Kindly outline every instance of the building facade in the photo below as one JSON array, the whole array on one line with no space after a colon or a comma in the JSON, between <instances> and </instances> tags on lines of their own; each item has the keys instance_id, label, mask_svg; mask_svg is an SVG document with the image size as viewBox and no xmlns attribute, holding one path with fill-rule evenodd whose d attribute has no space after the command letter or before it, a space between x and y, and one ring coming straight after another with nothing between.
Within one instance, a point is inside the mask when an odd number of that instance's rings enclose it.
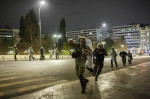
<instances>
[{"instance_id":1,"label":"building facade","mask_svg":"<svg viewBox=\"0 0 150 99\"><path fill-rule=\"evenodd\" d=\"M84 29L72 31L66 32L66 36L68 40L71 40L78 41L78 37L81 35L86 37L90 39L94 42L98 42L104 40L107 36L106 32L107 33L106 31L102 31L102 30L95 28L91 28L93 29Z\"/></svg>"},{"instance_id":2,"label":"building facade","mask_svg":"<svg viewBox=\"0 0 150 99\"><path fill-rule=\"evenodd\" d=\"M19 29L0 29L0 39L12 39L15 45L16 44L17 45L18 44L20 40L19 35L19 31L20 33Z\"/></svg>"},{"instance_id":3,"label":"building facade","mask_svg":"<svg viewBox=\"0 0 150 99\"><path fill-rule=\"evenodd\" d=\"M129 49L138 48L140 47L140 24L136 24L134 25L129 25L119 26L113 27L113 36L114 40L116 40L122 37L124 37L125 41L128 46Z\"/></svg>"},{"instance_id":4,"label":"building facade","mask_svg":"<svg viewBox=\"0 0 150 99\"><path fill-rule=\"evenodd\" d=\"M140 45L140 49L142 53L150 53L150 26L144 26L146 27L142 27L140 30L140 35L141 33L140 40L141 38L140 42L141 40Z\"/></svg>"}]
</instances>

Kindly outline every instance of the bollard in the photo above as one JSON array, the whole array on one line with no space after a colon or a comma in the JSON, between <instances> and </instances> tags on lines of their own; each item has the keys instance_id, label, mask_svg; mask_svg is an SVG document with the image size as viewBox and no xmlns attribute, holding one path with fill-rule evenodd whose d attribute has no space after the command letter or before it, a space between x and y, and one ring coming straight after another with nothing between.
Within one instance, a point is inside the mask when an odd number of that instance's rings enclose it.
<instances>
[{"instance_id":1,"label":"bollard","mask_svg":"<svg viewBox=\"0 0 150 99\"><path fill-rule=\"evenodd\" d=\"M25 59L26 61L26 57L25 55Z\"/></svg>"},{"instance_id":2,"label":"bollard","mask_svg":"<svg viewBox=\"0 0 150 99\"><path fill-rule=\"evenodd\" d=\"M63 60L63 55L62 58Z\"/></svg>"},{"instance_id":3,"label":"bollard","mask_svg":"<svg viewBox=\"0 0 150 99\"><path fill-rule=\"evenodd\" d=\"M4 56L2 56L3 62L4 60Z\"/></svg>"}]
</instances>

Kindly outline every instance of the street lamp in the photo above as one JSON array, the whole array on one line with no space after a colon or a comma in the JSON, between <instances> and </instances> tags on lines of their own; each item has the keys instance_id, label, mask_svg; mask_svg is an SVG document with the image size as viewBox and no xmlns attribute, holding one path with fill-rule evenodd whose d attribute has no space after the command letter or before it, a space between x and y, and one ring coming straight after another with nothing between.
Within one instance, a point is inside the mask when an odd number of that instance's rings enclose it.
<instances>
[{"instance_id":1,"label":"street lamp","mask_svg":"<svg viewBox=\"0 0 150 99\"><path fill-rule=\"evenodd\" d=\"M102 42L103 48L104 46L106 43L107 42Z\"/></svg>"},{"instance_id":2,"label":"street lamp","mask_svg":"<svg viewBox=\"0 0 150 99\"><path fill-rule=\"evenodd\" d=\"M40 38L40 47L42 47L41 38L41 19L40 14L41 6L45 4L45 1L43 0L40 2L39 11L39 26Z\"/></svg>"},{"instance_id":3,"label":"street lamp","mask_svg":"<svg viewBox=\"0 0 150 99\"><path fill-rule=\"evenodd\" d=\"M102 27L106 27L106 23L103 23L100 28L100 37L102 43Z\"/></svg>"},{"instance_id":4,"label":"street lamp","mask_svg":"<svg viewBox=\"0 0 150 99\"><path fill-rule=\"evenodd\" d=\"M58 39L61 38L61 35L55 35L57 34L53 35L53 37L57 39L57 50L58 48Z\"/></svg>"},{"instance_id":5,"label":"street lamp","mask_svg":"<svg viewBox=\"0 0 150 99\"><path fill-rule=\"evenodd\" d=\"M122 44L121 46L123 50L124 45Z\"/></svg>"}]
</instances>

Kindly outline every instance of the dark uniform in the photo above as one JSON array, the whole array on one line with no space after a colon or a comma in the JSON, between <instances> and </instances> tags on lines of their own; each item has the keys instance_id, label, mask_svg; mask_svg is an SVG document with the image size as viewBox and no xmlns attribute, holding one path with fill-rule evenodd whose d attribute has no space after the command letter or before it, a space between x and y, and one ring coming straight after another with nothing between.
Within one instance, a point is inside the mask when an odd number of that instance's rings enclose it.
<instances>
[{"instance_id":1,"label":"dark uniform","mask_svg":"<svg viewBox=\"0 0 150 99\"><path fill-rule=\"evenodd\" d=\"M126 64L126 59L127 53L124 51L122 51L118 54L122 57L122 62L124 67Z\"/></svg>"},{"instance_id":2,"label":"dark uniform","mask_svg":"<svg viewBox=\"0 0 150 99\"><path fill-rule=\"evenodd\" d=\"M41 47L40 52L41 56L40 54L40 60L45 60L44 51L43 47L42 49Z\"/></svg>"},{"instance_id":3,"label":"dark uniform","mask_svg":"<svg viewBox=\"0 0 150 99\"><path fill-rule=\"evenodd\" d=\"M131 64L132 64L132 58L133 60L132 55L129 51L127 55L128 57L128 63Z\"/></svg>"},{"instance_id":4,"label":"dark uniform","mask_svg":"<svg viewBox=\"0 0 150 99\"><path fill-rule=\"evenodd\" d=\"M18 54L18 50L17 47L14 47L14 58L16 62L17 60L16 54L17 55Z\"/></svg>"},{"instance_id":5,"label":"dark uniform","mask_svg":"<svg viewBox=\"0 0 150 99\"><path fill-rule=\"evenodd\" d=\"M95 72L94 70L95 81L97 81L97 79L102 70L104 63L104 56L107 56L107 54L106 50L102 48L103 49L98 49L97 47L94 51L94 55L96 56L96 64L94 68ZM98 68L98 72L97 70ZM101 53L101 54L100 55L100 53Z\"/></svg>"},{"instance_id":6,"label":"dark uniform","mask_svg":"<svg viewBox=\"0 0 150 99\"><path fill-rule=\"evenodd\" d=\"M55 55L56 53L56 60L59 59L59 53L57 49Z\"/></svg>"}]
</instances>

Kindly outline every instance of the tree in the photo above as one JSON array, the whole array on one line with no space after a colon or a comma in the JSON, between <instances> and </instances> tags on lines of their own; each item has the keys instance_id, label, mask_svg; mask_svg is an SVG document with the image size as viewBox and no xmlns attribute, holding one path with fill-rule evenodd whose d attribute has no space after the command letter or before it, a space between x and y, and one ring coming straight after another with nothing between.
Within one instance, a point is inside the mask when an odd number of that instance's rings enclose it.
<instances>
[{"instance_id":1,"label":"tree","mask_svg":"<svg viewBox=\"0 0 150 99\"><path fill-rule=\"evenodd\" d=\"M59 50L62 49L64 42L68 41L67 40L66 35L66 25L65 18L64 18L60 20L59 33L61 36L61 38L59 40Z\"/></svg>"},{"instance_id":2,"label":"tree","mask_svg":"<svg viewBox=\"0 0 150 99\"><path fill-rule=\"evenodd\" d=\"M25 30L24 17L22 15L20 18L20 28L19 26L20 33L19 31L20 42L23 42L25 36L24 32L25 34Z\"/></svg>"},{"instance_id":3,"label":"tree","mask_svg":"<svg viewBox=\"0 0 150 99\"><path fill-rule=\"evenodd\" d=\"M33 9L31 9L26 15L24 19L23 16L20 18L20 35L19 33L21 40L22 41L18 44L19 50L20 52L24 52L26 50L30 47L32 47L35 53L36 53L38 52L40 48L39 37L39 27L37 21L36 15Z\"/></svg>"},{"instance_id":4,"label":"tree","mask_svg":"<svg viewBox=\"0 0 150 99\"><path fill-rule=\"evenodd\" d=\"M105 44L104 47L108 53L109 53L111 49L114 44L115 43L113 39L109 38L105 38L104 40Z\"/></svg>"},{"instance_id":5,"label":"tree","mask_svg":"<svg viewBox=\"0 0 150 99\"><path fill-rule=\"evenodd\" d=\"M48 37L48 34L46 34L43 39L42 42L42 44L44 48L46 53L48 53L50 49L53 50L54 48L53 43L53 39Z\"/></svg>"},{"instance_id":6,"label":"tree","mask_svg":"<svg viewBox=\"0 0 150 99\"><path fill-rule=\"evenodd\" d=\"M66 41L65 43L64 41L63 48L63 54L68 55L70 54L70 50L71 48L68 41Z\"/></svg>"},{"instance_id":7,"label":"tree","mask_svg":"<svg viewBox=\"0 0 150 99\"><path fill-rule=\"evenodd\" d=\"M125 39L123 35L122 37L116 40L114 46L117 50L119 52L125 50L127 50L128 46L125 41ZM122 47L120 46L123 45Z\"/></svg>"},{"instance_id":8,"label":"tree","mask_svg":"<svg viewBox=\"0 0 150 99\"><path fill-rule=\"evenodd\" d=\"M1 55L6 54L7 54L10 49L11 46L12 48L13 44L13 39L3 38L5 39L0 39L0 53Z\"/></svg>"}]
</instances>

